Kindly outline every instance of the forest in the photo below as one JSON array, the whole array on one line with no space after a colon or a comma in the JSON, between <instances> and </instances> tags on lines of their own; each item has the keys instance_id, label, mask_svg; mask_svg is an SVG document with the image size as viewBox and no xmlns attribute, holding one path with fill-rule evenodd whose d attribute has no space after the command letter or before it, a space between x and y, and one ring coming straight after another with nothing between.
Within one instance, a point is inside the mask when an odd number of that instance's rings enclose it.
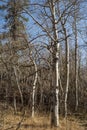
<instances>
[{"instance_id":1,"label":"forest","mask_svg":"<svg viewBox=\"0 0 87 130\"><path fill-rule=\"evenodd\" d=\"M0 130L57 130L87 130L87 12L86 14L87 6L87 0L0 0Z\"/></svg>"}]
</instances>

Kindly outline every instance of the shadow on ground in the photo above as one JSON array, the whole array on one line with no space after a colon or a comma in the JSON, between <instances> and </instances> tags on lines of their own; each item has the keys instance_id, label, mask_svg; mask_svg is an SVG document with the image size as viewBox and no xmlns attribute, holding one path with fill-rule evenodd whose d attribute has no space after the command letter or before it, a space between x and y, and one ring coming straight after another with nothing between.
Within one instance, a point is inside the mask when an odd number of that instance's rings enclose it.
<instances>
[{"instance_id":1,"label":"shadow on ground","mask_svg":"<svg viewBox=\"0 0 87 130\"><path fill-rule=\"evenodd\" d=\"M34 124L36 125L32 124L22 124L21 127L26 128L48 128L50 126L46 124L47 125L42 124L44 125L38 125Z\"/></svg>"}]
</instances>

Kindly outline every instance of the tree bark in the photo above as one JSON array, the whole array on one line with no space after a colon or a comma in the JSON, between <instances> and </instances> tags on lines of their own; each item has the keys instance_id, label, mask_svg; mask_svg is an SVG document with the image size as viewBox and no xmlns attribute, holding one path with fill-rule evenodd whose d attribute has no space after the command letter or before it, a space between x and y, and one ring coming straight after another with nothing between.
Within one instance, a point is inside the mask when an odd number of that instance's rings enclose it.
<instances>
[{"instance_id":1,"label":"tree bark","mask_svg":"<svg viewBox=\"0 0 87 130\"><path fill-rule=\"evenodd\" d=\"M53 30L54 36L55 42L54 40L53 54L53 60L54 64L53 62L55 68L53 69L54 73L53 71L54 75L54 79L55 77L54 82L55 80L54 84L55 94L54 92L55 95L55 99L54 97L55 100L53 104L54 105L53 108L55 110L51 111L54 112L50 115L53 116L51 118L51 122L52 126L54 126L58 127L59 125L59 48L58 35L58 31L56 21L55 5L55 1L53 0L51 2L52 10L53 24Z\"/></svg>"},{"instance_id":2,"label":"tree bark","mask_svg":"<svg viewBox=\"0 0 87 130\"><path fill-rule=\"evenodd\" d=\"M69 82L69 42L68 41L66 29L65 30L65 38L66 52L66 84L65 97L65 118L67 118L67 104L68 96Z\"/></svg>"},{"instance_id":3,"label":"tree bark","mask_svg":"<svg viewBox=\"0 0 87 130\"><path fill-rule=\"evenodd\" d=\"M37 72L37 66L34 60L33 59L33 63L35 68L35 77L33 85L32 98L32 119L34 117L35 113L35 92L37 80L37 75L38 77Z\"/></svg>"},{"instance_id":4,"label":"tree bark","mask_svg":"<svg viewBox=\"0 0 87 130\"><path fill-rule=\"evenodd\" d=\"M16 99L15 92L14 95L14 114L18 113L17 112L17 110Z\"/></svg>"},{"instance_id":5,"label":"tree bark","mask_svg":"<svg viewBox=\"0 0 87 130\"><path fill-rule=\"evenodd\" d=\"M75 80L76 94L76 102L75 109L77 112L78 106L78 45L77 32L77 22L76 9L76 4L75 6L74 16L75 26L74 24L75 28Z\"/></svg>"},{"instance_id":6,"label":"tree bark","mask_svg":"<svg viewBox=\"0 0 87 130\"><path fill-rule=\"evenodd\" d=\"M22 93L19 82L18 77L17 71L15 66L12 68L14 68L14 72L15 74L17 86L20 94L22 106L23 108L23 97Z\"/></svg>"}]
</instances>

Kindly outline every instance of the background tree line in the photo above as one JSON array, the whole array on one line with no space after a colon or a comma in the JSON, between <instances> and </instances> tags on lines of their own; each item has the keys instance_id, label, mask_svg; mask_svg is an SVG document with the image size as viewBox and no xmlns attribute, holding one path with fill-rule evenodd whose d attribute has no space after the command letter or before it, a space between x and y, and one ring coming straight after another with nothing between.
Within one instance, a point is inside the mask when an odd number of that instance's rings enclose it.
<instances>
[{"instance_id":1,"label":"background tree line","mask_svg":"<svg viewBox=\"0 0 87 130\"><path fill-rule=\"evenodd\" d=\"M32 117L34 117L35 111L42 112L51 113L51 124L59 127L59 113L63 114L66 118L68 113L69 114L73 112L87 111L87 105L86 101L87 97L87 90L86 86L87 84L86 73L87 69L86 46L86 37L87 33L86 30L87 26L86 13L86 1L78 0L72 0L74 1L68 0L45 0L41 1L15 0L11 1L11 0L5 1L0 1L0 14L3 13L3 17L1 14L0 19L5 20L4 24L5 25L1 24L0 41L0 101L8 108L10 104L14 108L14 112L17 113L18 109L22 110L24 108L29 110L29 112L32 112Z\"/></svg>"}]
</instances>

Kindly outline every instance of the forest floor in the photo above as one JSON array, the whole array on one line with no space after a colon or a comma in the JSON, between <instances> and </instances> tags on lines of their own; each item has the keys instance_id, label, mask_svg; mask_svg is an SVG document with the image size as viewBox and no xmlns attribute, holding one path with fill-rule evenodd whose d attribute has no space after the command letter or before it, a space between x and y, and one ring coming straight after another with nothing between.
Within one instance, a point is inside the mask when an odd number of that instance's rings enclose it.
<instances>
[{"instance_id":1,"label":"forest floor","mask_svg":"<svg viewBox=\"0 0 87 130\"><path fill-rule=\"evenodd\" d=\"M29 115L29 113L28 112L24 113L20 113L20 112L15 115L14 116L13 110L2 110L4 111L0 111L0 130L87 130L87 119L86 115L81 114L78 116L74 115L76 116L69 116L67 120L67 121L62 117L60 117L60 127L58 128L51 128L50 123L50 116L49 116L45 114L46 115L39 114L37 115L36 113L35 118L32 119Z\"/></svg>"}]
</instances>

